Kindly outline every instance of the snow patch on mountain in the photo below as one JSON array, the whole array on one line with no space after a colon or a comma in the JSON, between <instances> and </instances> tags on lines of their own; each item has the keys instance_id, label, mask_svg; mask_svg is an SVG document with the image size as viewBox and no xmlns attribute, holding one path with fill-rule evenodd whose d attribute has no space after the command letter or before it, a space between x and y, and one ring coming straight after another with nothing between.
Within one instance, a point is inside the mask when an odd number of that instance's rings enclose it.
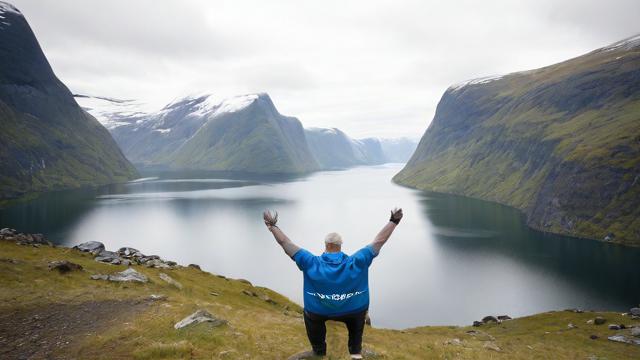
<instances>
[{"instance_id":1,"label":"snow patch on mountain","mask_svg":"<svg viewBox=\"0 0 640 360\"><path fill-rule=\"evenodd\" d=\"M22 16L22 13L16 8L12 5L8 3L0 1L0 29L2 29L6 27L6 26L10 26L11 24L7 19L5 15L5 14L10 13L16 14L17 15Z\"/></svg>"},{"instance_id":2,"label":"snow patch on mountain","mask_svg":"<svg viewBox=\"0 0 640 360\"><path fill-rule=\"evenodd\" d=\"M640 46L640 34L636 35L628 38L617 42L602 48L598 51L611 51L620 49L625 50L629 50L636 47Z\"/></svg>"},{"instance_id":3,"label":"snow patch on mountain","mask_svg":"<svg viewBox=\"0 0 640 360\"><path fill-rule=\"evenodd\" d=\"M448 90L449 90L453 92L461 90L461 89L470 85L474 85L490 83L490 82L498 80L504 77L504 75L494 75L490 76L482 77L464 81L454 85L450 86Z\"/></svg>"},{"instance_id":4,"label":"snow patch on mountain","mask_svg":"<svg viewBox=\"0 0 640 360\"><path fill-rule=\"evenodd\" d=\"M86 111L92 115L104 126L109 130L124 125L129 125L134 121L137 123L145 122L143 118L148 114L150 109L147 104L134 100L126 100L103 97L97 97L82 95L74 95L76 102Z\"/></svg>"}]
</instances>

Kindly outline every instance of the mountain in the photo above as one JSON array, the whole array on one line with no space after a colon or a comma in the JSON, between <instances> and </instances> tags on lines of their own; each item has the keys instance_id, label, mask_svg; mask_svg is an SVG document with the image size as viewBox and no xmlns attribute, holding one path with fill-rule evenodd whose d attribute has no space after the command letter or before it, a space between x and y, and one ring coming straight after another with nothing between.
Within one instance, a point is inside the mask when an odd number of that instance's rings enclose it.
<instances>
[{"instance_id":1,"label":"mountain","mask_svg":"<svg viewBox=\"0 0 640 360\"><path fill-rule=\"evenodd\" d=\"M184 97L172 102L157 112L147 112L139 110L134 101L82 96L75 96L83 107L103 119L103 124L108 127L125 154L131 161L144 167L150 166L174 169L229 171L256 173L303 173L319 169L309 150L302 126L298 119L281 115L267 93L245 95L224 99L219 99L209 94Z\"/></svg>"},{"instance_id":2,"label":"mountain","mask_svg":"<svg viewBox=\"0 0 640 360\"><path fill-rule=\"evenodd\" d=\"M0 2L0 129L0 199L16 198L32 192L110 183L131 179L136 175L136 171L123 155L107 130L94 118L79 107L67 87L55 76L30 27L21 12L8 3Z\"/></svg>"},{"instance_id":3,"label":"mountain","mask_svg":"<svg viewBox=\"0 0 640 360\"><path fill-rule=\"evenodd\" d=\"M353 166L380 164L386 162L386 158L379 140L374 138L369 138L357 140L350 137L342 131L336 128L318 128L313 127L305 129L305 134L312 154L320 165L322 169L341 169Z\"/></svg>"},{"instance_id":4,"label":"mountain","mask_svg":"<svg viewBox=\"0 0 640 360\"><path fill-rule=\"evenodd\" d=\"M447 88L439 103L435 115L408 164L393 178L396 182L421 189L465 195L502 203L522 209L531 227L545 231L595 239L603 239L627 245L640 245L640 34L565 62L534 70L473 80Z\"/></svg>"},{"instance_id":5,"label":"mountain","mask_svg":"<svg viewBox=\"0 0 640 360\"><path fill-rule=\"evenodd\" d=\"M412 139L404 137L399 138L383 138L379 139L385 157L388 162L405 163L408 161L416 149L417 145L417 140Z\"/></svg>"}]
</instances>

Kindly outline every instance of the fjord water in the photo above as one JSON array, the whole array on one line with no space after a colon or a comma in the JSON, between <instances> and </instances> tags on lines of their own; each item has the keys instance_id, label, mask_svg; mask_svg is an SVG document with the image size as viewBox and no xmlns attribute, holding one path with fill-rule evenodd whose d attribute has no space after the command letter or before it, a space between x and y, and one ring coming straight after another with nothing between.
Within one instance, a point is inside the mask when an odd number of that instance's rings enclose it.
<instances>
[{"instance_id":1,"label":"fjord water","mask_svg":"<svg viewBox=\"0 0 640 360\"><path fill-rule=\"evenodd\" d=\"M545 234L527 228L519 212L506 206L458 196L422 192L395 185L390 180L402 165L389 164L380 166L355 168L343 171L322 172L299 178L238 180L217 178L197 178L191 174L165 176L99 188L49 193L35 200L0 210L0 227L10 226L26 232L42 232L57 244L72 245L91 240L102 241L111 251L123 246L134 247L147 254L156 254L183 264L196 263L207 271L232 277L250 279L254 284L269 287L302 303L302 274L276 243L261 221L261 212L266 208L278 210L280 217L279 225L294 242L317 254L322 251L324 234L335 231L343 235L345 252L350 253L369 243L388 219L389 209L397 205L404 209L405 217L370 269L371 317L375 326L401 328L423 325L464 325L489 314L518 316L573 307L588 309L625 310L640 303L640 249L622 247L595 241Z\"/></svg>"}]
</instances>

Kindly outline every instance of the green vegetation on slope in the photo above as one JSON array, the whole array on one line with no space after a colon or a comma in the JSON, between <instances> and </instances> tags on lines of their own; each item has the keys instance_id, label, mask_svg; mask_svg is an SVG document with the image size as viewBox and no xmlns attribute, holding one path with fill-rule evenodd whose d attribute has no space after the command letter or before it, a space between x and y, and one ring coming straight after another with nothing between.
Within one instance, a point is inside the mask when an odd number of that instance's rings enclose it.
<instances>
[{"instance_id":1,"label":"green vegetation on slope","mask_svg":"<svg viewBox=\"0 0 640 360\"><path fill-rule=\"evenodd\" d=\"M122 154L106 129L94 118L82 110L75 102L70 92L55 76L23 15L16 11L3 13L5 25L0 28L0 129L0 200L20 197L33 192L125 181L136 175L135 170Z\"/></svg>"},{"instance_id":2,"label":"green vegetation on slope","mask_svg":"<svg viewBox=\"0 0 640 360\"><path fill-rule=\"evenodd\" d=\"M498 79L473 82L463 86L449 88L442 97L433 120L407 166L393 178L396 182L421 189L464 195L502 203L519 208L526 214L529 226L540 230L615 242L640 247L640 48L637 40L595 51L562 63L531 71L510 74Z\"/></svg>"},{"instance_id":3,"label":"green vegetation on slope","mask_svg":"<svg viewBox=\"0 0 640 360\"><path fill-rule=\"evenodd\" d=\"M51 355L60 357L103 359L124 358L147 359L281 359L308 348L300 307L286 298L266 288L255 287L245 281L227 279L190 267L170 270L131 266L151 279L148 283L115 283L90 279L91 274L107 274L122 271L125 267L95 262L91 255L66 248L20 246L8 241L0 241L0 316L3 320L0 332L22 314L29 314L28 322L36 327L54 326L57 333L69 335L69 343L56 345ZM385 359L565 359L588 358L626 359L640 357L640 347L608 341L607 337L618 333L627 334L629 330L611 331L604 325L587 324L588 320L600 315L612 323L632 324L630 318L616 313L579 313L563 311L545 313L479 327L431 326L402 330L392 330L366 327L363 345ZM343 324L328 322L329 359L347 359L346 331ZM173 324L199 309L205 309L215 316L228 320L228 325L212 327L205 323L180 330L173 329ZM55 260L67 260L81 265L84 269L63 274L47 269L48 263ZM63 322L74 322L75 328L59 328L60 324L46 325L47 319L59 318L61 312ZM183 285L180 289L160 279L162 271ZM269 296L273 302L244 294L243 290ZM19 340L25 347L39 342L38 338L27 338ZM148 301L151 294L166 295L166 300ZM99 320L88 325L83 323L82 316ZM2 350L10 349L17 344L4 344ZM568 328L569 323L575 324L578 328ZM591 340L590 335L597 335L599 339ZM496 345L500 351L491 350Z\"/></svg>"}]
</instances>

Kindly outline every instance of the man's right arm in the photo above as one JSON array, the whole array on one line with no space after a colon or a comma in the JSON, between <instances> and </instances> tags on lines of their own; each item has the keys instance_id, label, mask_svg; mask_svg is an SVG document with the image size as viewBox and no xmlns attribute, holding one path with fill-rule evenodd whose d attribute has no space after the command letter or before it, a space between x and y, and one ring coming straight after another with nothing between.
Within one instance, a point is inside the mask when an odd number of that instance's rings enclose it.
<instances>
[{"instance_id":1,"label":"man's right arm","mask_svg":"<svg viewBox=\"0 0 640 360\"><path fill-rule=\"evenodd\" d=\"M382 229L377 235L374 240L370 245L376 256L380 251L382 247L387 241L399 223L403 216L402 209L395 209L391 211L391 216L389 221Z\"/></svg>"},{"instance_id":2,"label":"man's right arm","mask_svg":"<svg viewBox=\"0 0 640 360\"><path fill-rule=\"evenodd\" d=\"M274 216L270 211L266 211L263 213L263 217L265 224L270 232L271 232L278 243L283 249L288 256L292 257L301 249L292 242L276 224L278 219L277 211Z\"/></svg>"}]
</instances>

